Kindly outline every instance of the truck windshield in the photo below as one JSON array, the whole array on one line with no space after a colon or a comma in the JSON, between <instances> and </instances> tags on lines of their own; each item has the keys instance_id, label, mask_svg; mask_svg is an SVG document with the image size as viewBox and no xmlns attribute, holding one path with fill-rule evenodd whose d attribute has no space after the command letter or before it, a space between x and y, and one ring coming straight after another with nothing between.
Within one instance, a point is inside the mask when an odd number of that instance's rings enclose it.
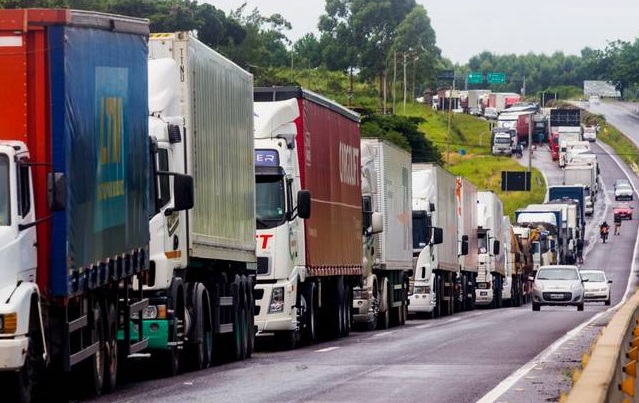
<instances>
[{"instance_id":1,"label":"truck windshield","mask_svg":"<svg viewBox=\"0 0 639 403\"><path fill-rule=\"evenodd\" d=\"M480 232L482 231L478 232L478 247L479 253L488 253L488 240L487 233L485 232Z\"/></svg>"},{"instance_id":2,"label":"truck windshield","mask_svg":"<svg viewBox=\"0 0 639 403\"><path fill-rule=\"evenodd\" d=\"M285 202L284 177L279 175L256 175L256 217L258 221L258 228L270 227L275 226L284 221L286 208Z\"/></svg>"},{"instance_id":3,"label":"truck windshield","mask_svg":"<svg viewBox=\"0 0 639 403\"><path fill-rule=\"evenodd\" d=\"M0 226L6 226L10 225L10 221L9 186L9 160L5 154L0 157Z\"/></svg>"},{"instance_id":4,"label":"truck windshield","mask_svg":"<svg viewBox=\"0 0 639 403\"><path fill-rule=\"evenodd\" d=\"M511 140L509 136L508 138L502 137L498 137L496 138L495 139L495 143L502 144L508 144L508 146L511 142Z\"/></svg>"}]
</instances>

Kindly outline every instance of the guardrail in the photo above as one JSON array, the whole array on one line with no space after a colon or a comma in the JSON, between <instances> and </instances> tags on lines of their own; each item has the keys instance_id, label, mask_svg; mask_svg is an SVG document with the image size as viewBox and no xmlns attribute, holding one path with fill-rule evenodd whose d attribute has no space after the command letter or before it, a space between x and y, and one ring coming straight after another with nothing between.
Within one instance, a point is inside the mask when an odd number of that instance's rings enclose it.
<instances>
[{"instance_id":1,"label":"guardrail","mask_svg":"<svg viewBox=\"0 0 639 403\"><path fill-rule=\"evenodd\" d=\"M583 361L584 366L583 370L567 396L566 402L574 403L593 402L630 402L639 401L635 398L637 387L637 361L639 354L639 292L637 292L622 305L614 315L597 340L590 356Z\"/></svg>"}]
</instances>

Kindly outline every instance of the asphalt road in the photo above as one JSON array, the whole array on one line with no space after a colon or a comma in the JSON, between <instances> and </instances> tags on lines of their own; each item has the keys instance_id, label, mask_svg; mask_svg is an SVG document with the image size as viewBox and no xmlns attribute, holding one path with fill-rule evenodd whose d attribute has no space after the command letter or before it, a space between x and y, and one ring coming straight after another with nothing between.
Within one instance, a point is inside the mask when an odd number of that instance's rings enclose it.
<instances>
[{"instance_id":1,"label":"asphalt road","mask_svg":"<svg viewBox=\"0 0 639 403\"><path fill-rule=\"evenodd\" d=\"M573 307L542 307L541 312L532 312L530 304L519 308L505 308L498 310L477 310L435 320L409 320L406 326L385 331L367 332L354 332L348 338L284 352L268 351L257 352L249 361L227 364L201 371L183 374L174 378L143 380L139 376L141 369L136 369L137 379L122 385L115 393L92 400L96 402L358 402L418 401L423 402L535 402L558 401L561 392L570 388L572 370L578 365L582 355L612 313L602 303L590 303L580 313ZM631 272L637 232L637 220L623 222L621 236L612 235L606 245L598 241L595 228L602 219L612 221L611 206L615 203L611 185L614 179L623 176L623 170L598 146L594 146L599 158L605 190L595 204L596 213L590 218L584 268L603 268L613 280L613 306L619 302L627 291L628 279L634 283L635 276ZM545 150L540 149L534 155L533 164L547 173L549 184L555 184L562 175ZM632 129L634 120L619 111L619 118ZM527 164L527 156L519 160Z\"/></svg>"}]
</instances>

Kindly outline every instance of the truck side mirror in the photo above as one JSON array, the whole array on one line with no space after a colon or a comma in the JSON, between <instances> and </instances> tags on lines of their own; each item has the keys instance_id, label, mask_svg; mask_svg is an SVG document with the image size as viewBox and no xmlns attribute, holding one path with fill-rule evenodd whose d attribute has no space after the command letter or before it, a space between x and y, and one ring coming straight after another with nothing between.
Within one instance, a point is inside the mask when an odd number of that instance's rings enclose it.
<instances>
[{"instance_id":1,"label":"truck side mirror","mask_svg":"<svg viewBox=\"0 0 639 403\"><path fill-rule=\"evenodd\" d=\"M175 211L179 211L188 210L194 207L194 184L192 176L183 174L174 174L173 184L174 194L174 204L172 210Z\"/></svg>"},{"instance_id":2,"label":"truck side mirror","mask_svg":"<svg viewBox=\"0 0 639 403\"><path fill-rule=\"evenodd\" d=\"M442 244L443 242L443 229L438 227L432 227L432 244L435 245Z\"/></svg>"},{"instance_id":3,"label":"truck side mirror","mask_svg":"<svg viewBox=\"0 0 639 403\"><path fill-rule=\"evenodd\" d=\"M64 211L66 208L66 178L63 173L55 172L47 173L47 198L49 210L54 211Z\"/></svg>"},{"instance_id":4,"label":"truck side mirror","mask_svg":"<svg viewBox=\"0 0 639 403\"><path fill-rule=\"evenodd\" d=\"M495 255L499 255L500 253L500 242L499 240L495 240L493 244L493 254Z\"/></svg>"},{"instance_id":5,"label":"truck side mirror","mask_svg":"<svg viewBox=\"0 0 639 403\"><path fill-rule=\"evenodd\" d=\"M467 235L463 235L462 237L461 246L461 251L460 255L462 256L466 256L468 253L469 246L468 243L468 237Z\"/></svg>"},{"instance_id":6,"label":"truck side mirror","mask_svg":"<svg viewBox=\"0 0 639 403\"><path fill-rule=\"evenodd\" d=\"M383 214L379 212L373 212L371 218L371 230L370 234L377 234L383 232L384 228L383 221Z\"/></svg>"},{"instance_id":7,"label":"truck side mirror","mask_svg":"<svg viewBox=\"0 0 639 403\"><path fill-rule=\"evenodd\" d=\"M299 218L306 219L310 218L311 212L311 196L310 191L306 190L299 190L297 196L297 211Z\"/></svg>"}]
</instances>

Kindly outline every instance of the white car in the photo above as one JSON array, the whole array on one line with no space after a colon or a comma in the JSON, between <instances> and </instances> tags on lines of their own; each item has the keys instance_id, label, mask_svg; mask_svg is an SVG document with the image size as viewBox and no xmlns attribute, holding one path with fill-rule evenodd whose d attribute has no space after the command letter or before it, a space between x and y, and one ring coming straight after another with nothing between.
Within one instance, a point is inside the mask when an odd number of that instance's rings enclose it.
<instances>
[{"instance_id":1,"label":"white car","mask_svg":"<svg viewBox=\"0 0 639 403\"><path fill-rule=\"evenodd\" d=\"M577 306L577 311L583 311L584 307L584 282L577 267L573 265L546 265L539 268L534 278L528 278L533 281L532 294L532 311L539 311L542 305L557 306Z\"/></svg>"},{"instance_id":2,"label":"white car","mask_svg":"<svg viewBox=\"0 0 639 403\"><path fill-rule=\"evenodd\" d=\"M590 95L589 102L591 104L598 105L600 102L600 97L595 95L591 96Z\"/></svg>"},{"instance_id":3,"label":"white car","mask_svg":"<svg viewBox=\"0 0 639 403\"><path fill-rule=\"evenodd\" d=\"M585 199L585 205L584 212L586 216L592 216L594 212L594 205L591 196L586 196Z\"/></svg>"},{"instance_id":4,"label":"white car","mask_svg":"<svg viewBox=\"0 0 639 403\"><path fill-rule=\"evenodd\" d=\"M632 188L629 184L621 183L617 185L616 185L614 190L615 200L633 200L633 194L634 192Z\"/></svg>"},{"instance_id":5,"label":"white car","mask_svg":"<svg viewBox=\"0 0 639 403\"><path fill-rule=\"evenodd\" d=\"M584 295L585 301L601 301L605 303L605 305L610 305L611 301L611 286L612 280L608 280L603 270L581 270L580 272L583 279L588 281L584 283Z\"/></svg>"}]
</instances>

